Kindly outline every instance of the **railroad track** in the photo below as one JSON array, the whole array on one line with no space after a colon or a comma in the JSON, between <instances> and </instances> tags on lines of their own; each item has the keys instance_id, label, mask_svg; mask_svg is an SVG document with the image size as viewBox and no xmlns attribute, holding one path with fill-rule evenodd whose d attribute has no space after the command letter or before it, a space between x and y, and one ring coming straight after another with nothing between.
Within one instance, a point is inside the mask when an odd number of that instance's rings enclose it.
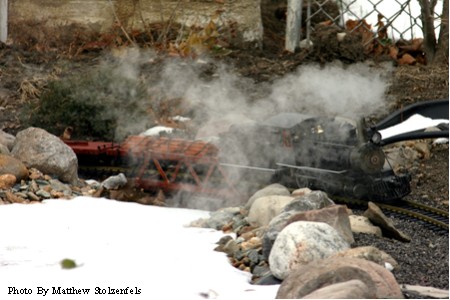
<instances>
[{"instance_id":1,"label":"railroad track","mask_svg":"<svg viewBox=\"0 0 450 300\"><path fill-rule=\"evenodd\" d=\"M401 217L414 220L419 220L432 230L447 235L449 234L449 211L444 210L407 200L399 200L392 204L373 202L385 213L389 213ZM350 207L367 208L367 201L340 197L333 197L336 202L349 205Z\"/></svg>"},{"instance_id":2,"label":"railroad track","mask_svg":"<svg viewBox=\"0 0 450 300\"><path fill-rule=\"evenodd\" d=\"M396 201L395 206L382 203L376 203L382 209L387 210L395 214L399 214L408 218L412 218L423 222L433 230L448 234L449 232L449 215L448 211L446 211L422 204L407 200L401 200L397 202Z\"/></svg>"}]
</instances>

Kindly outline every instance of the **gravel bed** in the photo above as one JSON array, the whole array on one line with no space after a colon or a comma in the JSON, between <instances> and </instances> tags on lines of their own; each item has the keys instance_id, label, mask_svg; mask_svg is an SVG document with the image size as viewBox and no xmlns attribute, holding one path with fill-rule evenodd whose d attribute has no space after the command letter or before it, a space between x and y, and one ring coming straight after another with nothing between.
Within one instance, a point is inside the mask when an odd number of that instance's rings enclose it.
<instances>
[{"instance_id":1,"label":"gravel bed","mask_svg":"<svg viewBox=\"0 0 450 300\"><path fill-rule=\"evenodd\" d=\"M427 286L443 289L449 289L449 243L448 234L435 232L428 228L424 223L392 216L387 213L385 214L393 221L397 228L411 237L411 242L408 243L384 237L380 238L373 235L365 234L354 234L355 243L353 247L372 245L384 251L392 256L399 264L399 269L392 272L400 284L405 284ZM415 298L415 294L410 296Z\"/></svg>"}]
</instances>

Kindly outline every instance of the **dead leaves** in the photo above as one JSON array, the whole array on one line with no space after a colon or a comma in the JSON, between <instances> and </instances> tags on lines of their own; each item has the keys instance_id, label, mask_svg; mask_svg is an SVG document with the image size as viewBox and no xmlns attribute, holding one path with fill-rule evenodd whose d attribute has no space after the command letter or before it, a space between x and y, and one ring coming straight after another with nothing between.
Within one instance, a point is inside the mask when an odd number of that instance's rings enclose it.
<instances>
[{"instance_id":1,"label":"dead leaves","mask_svg":"<svg viewBox=\"0 0 450 300\"><path fill-rule=\"evenodd\" d=\"M378 20L375 26L377 29L376 33L372 30L372 26L364 19L360 20L348 20L345 27L347 34L361 35L361 42L364 48L364 54L368 56L378 57L384 55L388 56L401 65L413 65L418 63L422 64L426 64L425 54L423 50L423 39L421 38L413 39L409 41L401 40L394 43L389 39L387 31L388 28L383 21L384 17L382 14L378 14Z\"/></svg>"}]
</instances>

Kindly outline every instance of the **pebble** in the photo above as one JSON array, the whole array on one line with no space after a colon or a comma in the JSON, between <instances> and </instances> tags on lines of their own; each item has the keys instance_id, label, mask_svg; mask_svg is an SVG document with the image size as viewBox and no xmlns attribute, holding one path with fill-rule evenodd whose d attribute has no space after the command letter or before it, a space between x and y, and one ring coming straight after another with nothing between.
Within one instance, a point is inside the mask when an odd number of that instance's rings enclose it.
<instances>
[{"instance_id":1,"label":"pebble","mask_svg":"<svg viewBox=\"0 0 450 300\"><path fill-rule=\"evenodd\" d=\"M97 190L99 186L98 183L92 182L92 186L83 181L80 181L80 186L73 186L62 182L58 180L34 170L33 170L29 178L16 183L12 186L0 186L0 205L4 205L14 203L30 204L34 203L38 203L45 199L55 198L68 199L83 195L92 196Z\"/></svg>"}]
</instances>

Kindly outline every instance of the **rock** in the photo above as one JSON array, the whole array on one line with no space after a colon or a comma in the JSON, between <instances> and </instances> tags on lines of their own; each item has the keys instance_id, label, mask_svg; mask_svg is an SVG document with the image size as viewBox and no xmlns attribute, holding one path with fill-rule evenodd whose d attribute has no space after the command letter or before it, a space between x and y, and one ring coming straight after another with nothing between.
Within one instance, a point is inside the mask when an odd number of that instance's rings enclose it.
<instances>
[{"instance_id":1,"label":"rock","mask_svg":"<svg viewBox=\"0 0 450 300\"><path fill-rule=\"evenodd\" d=\"M303 196L296 198L284 207L283 211L288 211L292 210L297 211L306 211L310 210L319 209L335 204L328 196L325 192L321 191L313 191L310 193L308 193Z\"/></svg>"},{"instance_id":2,"label":"rock","mask_svg":"<svg viewBox=\"0 0 450 300\"><path fill-rule=\"evenodd\" d=\"M362 216L350 215L349 218L352 231L352 232L357 233L361 233L372 234L377 236L382 237L382 233L381 228L378 227L373 225L367 217Z\"/></svg>"},{"instance_id":3,"label":"rock","mask_svg":"<svg viewBox=\"0 0 450 300\"><path fill-rule=\"evenodd\" d=\"M262 244L262 242L260 238L258 237L253 237L246 241L242 242L240 245L242 250L245 251L247 250L259 248Z\"/></svg>"},{"instance_id":4,"label":"rock","mask_svg":"<svg viewBox=\"0 0 450 300\"><path fill-rule=\"evenodd\" d=\"M333 205L328 208L303 212L298 212L293 210L280 213L278 216L274 217L267 227L267 229L263 237L263 255L267 258L269 257L271 249L280 231L285 227L291 223L302 220L303 221L307 221L324 222L330 225L338 231L350 245L354 240L346 207L344 206Z\"/></svg>"},{"instance_id":5,"label":"rock","mask_svg":"<svg viewBox=\"0 0 450 300\"><path fill-rule=\"evenodd\" d=\"M307 264L313 261L319 260L349 248L350 246L340 234L333 228L327 224L319 222L298 221L286 226L279 234L276 239L269 256L269 263L272 274L280 279L286 278L290 272L301 265Z\"/></svg>"},{"instance_id":6,"label":"rock","mask_svg":"<svg viewBox=\"0 0 450 300\"><path fill-rule=\"evenodd\" d=\"M69 185L63 183L57 179L52 179L47 183L49 183L53 191L54 190L59 192L63 192L65 195L69 195L73 192L72 191Z\"/></svg>"},{"instance_id":7,"label":"rock","mask_svg":"<svg viewBox=\"0 0 450 300\"><path fill-rule=\"evenodd\" d=\"M431 147L428 143L422 142L415 142L413 148L420 154L420 158L423 159L429 159L431 155Z\"/></svg>"},{"instance_id":8,"label":"rock","mask_svg":"<svg viewBox=\"0 0 450 300\"><path fill-rule=\"evenodd\" d=\"M320 288L305 296L301 299L375 299L375 294L369 289L365 283L357 279L351 280L333 284Z\"/></svg>"},{"instance_id":9,"label":"rock","mask_svg":"<svg viewBox=\"0 0 450 300\"><path fill-rule=\"evenodd\" d=\"M265 259L268 259L272 248L275 241L278 235L282 229L286 227L287 221L297 212L293 211L289 211L287 212L283 212L278 215L274 217L268 225L266 230L263 236L263 244L262 242L263 250L262 252Z\"/></svg>"},{"instance_id":10,"label":"rock","mask_svg":"<svg viewBox=\"0 0 450 300\"><path fill-rule=\"evenodd\" d=\"M249 210L255 200L261 197L274 195L283 196L289 196L290 194L289 190L284 186L280 184L276 183L269 185L264 188L259 190L252 195L247 202L245 206L246 209Z\"/></svg>"},{"instance_id":11,"label":"rock","mask_svg":"<svg viewBox=\"0 0 450 300\"><path fill-rule=\"evenodd\" d=\"M18 133L11 152L14 157L20 160L29 168L35 168L48 175L55 176L64 182L75 184L78 180L78 161L76 156L72 149L68 146L59 138L42 129L38 128L30 127Z\"/></svg>"},{"instance_id":12,"label":"rock","mask_svg":"<svg viewBox=\"0 0 450 300\"><path fill-rule=\"evenodd\" d=\"M240 213L240 208L238 207L231 207L227 208L223 208L216 211L210 213L210 217L206 222L208 228L212 228L217 230L221 230L224 226L232 222L234 216Z\"/></svg>"},{"instance_id":13,"label":"rock","mask_svg":"<svg viewBox=\"0 0 450 300\"><path fill-rule=\"evenodd\" d=\"M326 223L331 226L339 232L346 241L350 244L354 243L354 238L352 232L348 214L346 206L340 205L333 205L321 209L302 212L298 213L294 215L287 221L287 225L297 221L305 221L322 222Z\"/></svg>"},{"instance_id":14,"label":"rock","mask_svg":"<svg viewBox=\"0 0 450 300\"><path fill-rule=\"evenodd\" d=\"M218 251L222 251L223 253L223 246L229 241L234 239L229 235L226 235L222 237L216 244L218 244L218 246L213 250Z\"/></svg>"},{"instance_id":15,"label":"rock","mask_svg":"<svg viewBox=\"0 0 450 300\"><path fill-rule=\"evenodd\" d=\"M368 202L368 209L364 212L364 216L366 216L371 222L380 227L383 233L386 237L390 237L406 242L410 242L410 237L406 235L406 234L395 228L395 226L392 221L384 215L380 208L372 202Z\"/></svg>"},{"instance_id":16,"label":"rock","mask_svg":"<svg viewBox=\"0 0 450 300\"><path fill-rule=\"evenodd\" d=\"M16 195L11 192L7 191L5 194L8 201L12 203L25 203L28 201L22 197Z\"/></svg>"},{"instance_id":17,"label":"rock","mask_svg":"<svg viewBox=\"0 0 450 300\"><path fill-rule=\"evenodd\" d=\"M235 216L239 215L241 211L239 207L229 207L227 208L222 208L214 212L211 212L209 218L204 218L196 220L190 223L189 227L195 227L212 228L218 230L222 230L223 227L233 222Z\"/></svg>"},{"instance_id":18,"label":"rock","mask_svg":"<svg viewBox=\"0 0 450 300\"><path fill-rule=\"evenodd\" d=\"M442 299L449 299L449 291L447 290L439 289L431 287L414 285L402 284L401 287L403 293L408 293L412 292L421 296L420 299L426 299L427 297L431 298Z\"/></svg>"},{"instance_id":19,"label":"rock","mask_svg":"<svg viewBox=\"0 0 450 300\"><path fill-rule=\"evenodd\" d=\"M346 250L335 254L334 257L346 257L364 259L374 262L386 268L386 264L391 265L394 269L398 268L398 264L396 260L391 256L385 252L375 247L371 246L366 246L362 247L359 247Z\"/></svg>"},{"instance_id":20,"label":"rock","mask_svg":"<svg viewBox=\"0 0 450 300\"><path fill-rule=\"evenodd\" d=\"M270 272L262 276L257 280L254 283L254 284L259 285L277 285L281 283L282 281L274 276L273 276Z\"/></svg>"},{"instance_id":21,"label":"rock","mask_svg":"<svg viewBox=\"0 0 450 300\"><path fill-rule=\"evenodd\" d=\"M21 181L20 180L28 178L28 174L29 174L27 167L19 160L11 156L7 155L0 154L0 174L11 174L15 176L17 180Z\"/></svg>"},{"instance_id":22,"label":"rock","mask_svg":"<svg viewBox=\"0 0 450 300\"><path fill-rule=\"evenodd\" d=\"M10 151L5 145L1 144L0 145L0 154L9 155L10 155Z\"/></svg>"},{"instance_id":23,"label":"rock","mask_svg":"<svg viewBox=\"0 0 450 300\"><path fill-rule=\"evenodd\" d=\"M125 186L127 183L127 179L123 173L119 173L118 175L111 176L104 180L101 184L102 187L108 190L112 190L112 189L116 190L120 188Z\"/></svg>"},{"instance_id":24,"label":"rock","mask_svg":"<svg viewBox=\"0 0 450 300\"><path fill-rule=\"evenodd\" d=\"M304 188L302 188L294 190L291 194L291 196L298 198L299 197L304 196L312 192L312 190L306 187Z\"/></svg>"},{"instance_id":25,"label":"rock","mask_svg":"<svg viewBox=\"0 0 450 300\"><path fill-rule=\"evenodd\" d=\"M420 158L420 154L414 149L408 146L404 143L398 143L400 144L395 144L385 150L386 156L390 163L394 171L402 168L403 167L409 168L412 167L413 163Z\"/></svg>"},{"instance_id":26,"label":"rock","mask_svg":"<svg viewBox=\"0 0 450 300\"><path fill-rule=\"evenodd\" d=\"M287 204L291 202L294 198L290 196L270 195L257 198L252 204L247 217L247 220L249 224L256 227L265 226L269 224L271 220L281 212Z\"/></svg>"},{"instance_id":27,"label":"rock","mask_svg":"<svg viewBox=\"0 0 450 300\"><path fill-rule=\"evenodd\" d=\"M38 196L42 198L47 199L51 198L51 194L48 192L42 189L41 189L37 191L36 194Z\"/></svg>"},{"instance_id":28,"label":"rock","mask_svg":"<svg viewBox=\"0 0 450 300\"><path fill-rule=\"evenodd\" d=\"M17 180L15 175L9 174L2 174L4 175L0 175L0 189L9 189L12 187L13 187Z\"/></svg>"},{"instance_id":29,"label":"rock","mask_svg":"<svg viewBox=\"0 0 450 300\"><path fill-rule=\"evenodd\" d=\"M239 250L239 246L236 242L236 241L232 239L230 240L224 244L222 248L222 252L224 252L229 256L231 257L232 256Z\"/></svg>"},{"instance_id":30,"label":"rock","mask_svg":"<svg viewBox=\"0 0 450 300\"><path fill-rule=\"evenodd\" d=\"M0 130L0 144L6 146L6 148L10 151L12 150L15 139L16 138L12 135L7 133L2 130Z\"/></svg>"},{"instance_id":31,"label":"rock","mask_svg":"<svg viewBox=\"0 0 450 300\"><path fill-rule=\"evenodd\" d=\"M29 178L33 180L39 179L43 179L45 175L40 171L35 168L30 168L29 171Z\"/></svg>"},{"instance_id":32,"label":"rock","mask_svg":"<svg viewBox=\"0 0 450 300\"><path fill-rule=\"evenodd\" d=\"M321 288L338 283L345 282L356 279L363 282L367 287L369 292L374 294L373 298L377 298L382 299L386 298L393 299L402 299L403 295L395 278L390 271L373 262L357 258L337 257L328 257L299 267L291 271L289 275L284 279L279 288L276 297L280 299L299 299Z\"/></svg>"}]
</instances>

